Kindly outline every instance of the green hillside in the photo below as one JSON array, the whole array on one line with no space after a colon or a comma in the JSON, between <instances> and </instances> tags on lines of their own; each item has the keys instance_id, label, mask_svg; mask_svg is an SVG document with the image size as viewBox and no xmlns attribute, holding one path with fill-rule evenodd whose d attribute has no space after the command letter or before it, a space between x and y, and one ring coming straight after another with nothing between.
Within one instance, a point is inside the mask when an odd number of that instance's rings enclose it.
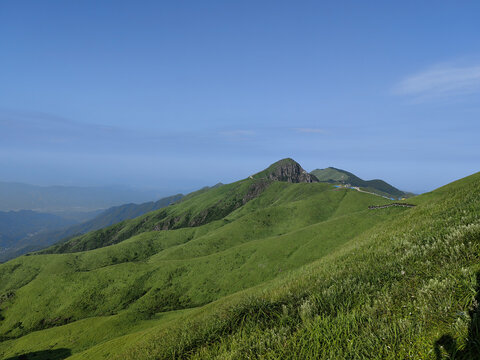
<instances>
[{"instance_id":1,"label":"green hillside","mask_svg":"<svg viewBox=\"0 0 480 360\"><path fill-rule=\"evenodd\" d=\"M340 183L349 184L353 186L361 187L365 190L373 192L383 196L398 198L409 197L409 194L398 189L382 180L377 179L366 181L347 171L331 167L324 169L316 169L310 173L316 176L320 182Z\"/></svg>"},{"instance_id":2,"label":"green hillside","mask_svg":"<svg viewBox=\"0 0 480 360\"><path fill-rule=\"evenodd\" d=\"M267 177L247 179L187 196L183 201L169 207L71 241L67 247L54 247L46 254L23 256L0 265L0 357L22 356L41 359L141 359L204 358L229 359L258 358L271 359L420 358L441 359L454 352L469 360L478 348L477 308L479 300L477 277L479 271L480 223L476 214L480 209L480 173L408 201L417 207L369 210L368 206L389 203L386 199L348 189L337 189L327 183L274 181ZM303 174L301 167L288 176Z\"/></svg>"}]
</instances>

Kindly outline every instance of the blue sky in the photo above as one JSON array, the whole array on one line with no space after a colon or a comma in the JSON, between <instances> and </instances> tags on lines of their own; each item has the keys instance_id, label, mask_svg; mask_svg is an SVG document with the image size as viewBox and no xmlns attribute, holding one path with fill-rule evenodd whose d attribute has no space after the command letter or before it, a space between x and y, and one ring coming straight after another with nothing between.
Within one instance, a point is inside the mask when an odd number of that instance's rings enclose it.
<instances>
[{"instance_id":1,"label":"blue sky","mask_svg":"<svg viewBox=\"0 0 480 360\"><path fill-rule=\"evenodd\" d=\"M91 185L119 184L160 189L166 193L189 190L221 181L231 182L262 169L282 157L293 157L308 170L332 166L345 169L366 179L381 178L402 189L417 192L427 191L480 170L480 29L478 1L404 1L400 2L356 1L334 2L310 1L5 1L0 4L0 180L45 184Z\"/></svg>"}]
</instances>

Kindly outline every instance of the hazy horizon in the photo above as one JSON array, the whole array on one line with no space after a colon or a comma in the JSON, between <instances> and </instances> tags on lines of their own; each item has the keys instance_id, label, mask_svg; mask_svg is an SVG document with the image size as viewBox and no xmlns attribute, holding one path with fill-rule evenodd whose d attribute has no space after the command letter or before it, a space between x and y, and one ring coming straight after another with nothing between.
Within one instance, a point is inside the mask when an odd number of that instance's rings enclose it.
<instances>
[{"instance_id":1,"label":"hazy horizon","mask_svg":"<svg viewBox=\"0 0 480 360\"><path fill-rule=\"evenodd\" d=\"M239 178L231 179L227 176L224 178L228 180L207 183L199 181L195 183L190 183L189 179L185 179L185 187L178 186L174 183L168 187L142 186L134 184L120 183L95 183L91 184L87 183L36 183L23 181L7 180L0 179L0 183L15 183L43 187L68 187L91 188L103 188L133 190L141 192L145 192L158 193L157 198L181 193L185 195L189 193L200 189L206 186L213 186L219 183L227 184L233 182L244 179L262 170L271 164L267 164L264 168L260 168ZM403 191L410 192L416 194L420 194L431 191L446 184L441 184L434 188L430 188L420 191L414 191L397 186L393 181L390 182L381 177L360 177L364 180L373 180L378 179L386 181L391 185L398 188ZM329 167L340 168L332 165L330 166L307 169L308 172L318 169L320 169ZM458 180L466 176L473 175L471 174L467 174L458 178L454 178L449 182ZM340 169L351 172L349 169ZM358 176L358 172L353 174ZM152 202L157 199L152 198Z\"/></svg>"},{"instance_id":2,"label":"hazy horizon","mask_svg":"<svg viewBox=\"0 0 480 360\"><path fill-rule=\"evenodd\" d=\"M398 4L349 2L343 5L309 1L300 3L247 1L239 3L206 2L109 2L5 1L0 4L0 168L0 180L42 185L95 186L117 185L160 190L167 195L189 191L219 182L228 183L244 178L287 156L297 160L307 171L331 166L344 169L366 180L379 178L402 190L423 193L480 170L480 146L478 142L480 106L480 44L477 40L479 3L452 4L433 2L403 2Z\"/></svg>"}]
</instances>

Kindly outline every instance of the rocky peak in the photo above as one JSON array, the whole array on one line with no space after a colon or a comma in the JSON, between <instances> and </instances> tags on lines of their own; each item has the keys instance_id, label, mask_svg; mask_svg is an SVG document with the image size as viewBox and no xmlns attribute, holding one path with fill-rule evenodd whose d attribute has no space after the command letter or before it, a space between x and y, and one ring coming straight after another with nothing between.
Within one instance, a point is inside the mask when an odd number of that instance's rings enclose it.
<instances>
[{"instance_id":1,"label":"rocky peak","mask_svg":"<svg viewBox=\"0 0 480 360\"><path fill-rule=\"evenodd\" d=\"M251 176L251 178L258 179L267 179L275 181L281 181L293 183L307 183L320 182L314 175L310 174L301 167L297 162L290 158L286 158L279 161L273 164L263 171Z\"/></svg>"}]
</instances>

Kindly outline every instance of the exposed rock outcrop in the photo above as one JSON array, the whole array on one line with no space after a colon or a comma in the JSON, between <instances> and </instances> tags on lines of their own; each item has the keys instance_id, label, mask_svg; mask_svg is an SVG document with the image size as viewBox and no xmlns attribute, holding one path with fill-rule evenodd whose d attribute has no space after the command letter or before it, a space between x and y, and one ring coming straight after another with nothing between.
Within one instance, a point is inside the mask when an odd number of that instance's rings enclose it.
<instances>
[{"instance_id":1,"label":"exposed rock outcrop","mask_svg":"<svg viewBox=\"0 0 480 360\"><path fill-rule=\"evenodd\" d=\"M315 175L310 174L306 171L295 161L293 159L287 158L288 159L283 159L273 164L265 170L252 176L252 178L256 179L260 179L262 178L274 181L281 181L293 183L310 183L319 182Z\"/></svg>"},{"instance_id":2,"label":"exposed rock outcrop","mask_svg":"<svg viewBox=\"0 0 480 360\"><path fill-rule=\"evenodd\" d=\"M247 192L244 196L242 200L242 205L244 205L249 201L255 198L261 194L271 183L270 181L264 180L261 180L254 182L249 188Z\"/></svg>"}]
</instances>

